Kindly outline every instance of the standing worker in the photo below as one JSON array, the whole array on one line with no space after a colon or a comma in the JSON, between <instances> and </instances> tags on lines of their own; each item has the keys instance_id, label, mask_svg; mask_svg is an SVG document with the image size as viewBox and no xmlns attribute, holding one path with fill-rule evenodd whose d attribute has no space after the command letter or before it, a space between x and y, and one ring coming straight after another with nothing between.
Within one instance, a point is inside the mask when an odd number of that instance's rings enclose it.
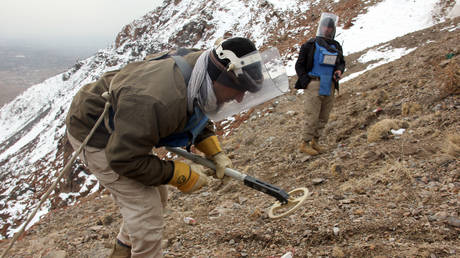
<instances>
[{"instance_id":1,"label":"standing worker","mask_svg":"<svg viewBox=\"0 0 460 258\"><path fill-rule=\"evenodd\" d=\"M193 145L216 163L216 176L223 179L225 168L231 166L231 161L223 151L209 121L218 119L220 113L230 114L224 110L228 105L234 112L246 96L256 92L258 96L266 89L263 68L264 64L253 42L246 38L235 37L223 41L212 49L205 51L185 49L130 64L119 70L105 73L100 79L82 87L74 98L66 119L67 137L75 150L79 148L103 111L107 100L111 102L111 107L105 118L81 153L80 158L103 186L111 193L122 214L123 221L112 252L111 257L162 257L161 242L164 224L163 213L167 200L167 184L174 186L184 193L192 193L208 183L208 179L199 169L182 162L163 160L152 154L152 148L166 146L189 148Z\"/></svg>"},{"instance_id":2,"label":"standing worker","mask_svg":"<svg viewBox=\"0 0 460 258\"><path fill-rule=\"evenodd\" d=\"M309 40L301 46L300 52L295 67L298 79L295 85L295 89L305 89L305 128L303 134L303 141L300 147L301 152L311 155L317 155L325 151L325 148L319 145L319 137L327 122L334 103L334 89L339 89L339 81L345 69L345 62L341 45L335 40L334 40L338 18L336 15L329 13L322 13L318 27L316 37Z\"/></svg>"}]
</instances>

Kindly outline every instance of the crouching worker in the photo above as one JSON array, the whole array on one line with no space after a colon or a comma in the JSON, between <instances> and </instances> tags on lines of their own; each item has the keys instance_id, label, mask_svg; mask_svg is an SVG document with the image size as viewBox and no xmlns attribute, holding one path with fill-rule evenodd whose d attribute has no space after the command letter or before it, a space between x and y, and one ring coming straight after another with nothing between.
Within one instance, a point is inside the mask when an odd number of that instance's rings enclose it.
<instances>
[{"instance_id":1,"label":"crouching worker","mask_svg":"<svg viewBox=\"0 0 460 258\"><path fill-rule=\"evenodd\" d=\"M81 88L73 100L66 121L68 139L75 150L79 148L99 117L103 112L106 101L102 96L104 92L111 103L111 109L79 156L104 187L108 190L119 207L123 220L111 257L162 257L161 242L164 224L163 212L167 199L166 184L174 186L184 193L192 193L207 184L208 179L201 171L193 169L184 162L163 160L152 154L152 148L164 146L180 147L189 147L193 145L216 163L218 178L223 178L225 167L231 166L231 161L222 150L218 140L214 133L209 119L216 121L223 112L225 104L239 105L246 93L258 92L262 87L264 80L260 56L254 44L246 38L230 38L206 51L184 49L129 64L119 70L105 73L100 79Z\"/></svg>"},{"instance_id":2,"label":"crouching worker","mask_svg":"<svg viewBox=\"0 0 460 258\"><path fill-rule=\"evenodd\" d=\"M345 61L342 52L342 46L334 39L338 17L336 15L328 13L322 13L318 27L316 37L309 40L301 46L298 59L295 66L298 79L294 88L301 89L305 89L305 128L303 134L303 142L300 147L301 152L311 155L317 155L326 149L318 144L319 138L327 122L334 103L334 89L339 89L339 80L345 68Z\"/></svg>"}]
</instances>

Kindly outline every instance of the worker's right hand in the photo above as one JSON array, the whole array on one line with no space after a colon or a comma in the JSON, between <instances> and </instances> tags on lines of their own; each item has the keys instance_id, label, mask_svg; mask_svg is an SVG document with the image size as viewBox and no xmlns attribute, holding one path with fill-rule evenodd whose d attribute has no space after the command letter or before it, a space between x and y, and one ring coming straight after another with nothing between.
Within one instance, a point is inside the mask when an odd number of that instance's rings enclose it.
<instances>
[{"instance_id":1,"label":"worker's right hand","mask_svg":"<svg viewBox=\"0 0 460 258\"><path fill-rule=\"evenodd\" d=\"M222 151L210 158L214 161L214 162L216 166L216 174L217 178L221 179L224 178L225 172L225 170L228 166L229 168L232 166L232 162L228 156Z\"/></svg>"},{"instance_id":2,"label":"worker's right hand","mask_svg":"<svg viewBox=\"0 0 460 258\"><path fill-rule=\"evenodd\" d=\"M171 180L167 183L174 186L184 193L191 193L195 191L208 184L208 180L207 176L203 172L203 170L198 166L193 166L195 165L190 166L182 162L174 161L174 171Z\"/></svg>"}]
</instances>

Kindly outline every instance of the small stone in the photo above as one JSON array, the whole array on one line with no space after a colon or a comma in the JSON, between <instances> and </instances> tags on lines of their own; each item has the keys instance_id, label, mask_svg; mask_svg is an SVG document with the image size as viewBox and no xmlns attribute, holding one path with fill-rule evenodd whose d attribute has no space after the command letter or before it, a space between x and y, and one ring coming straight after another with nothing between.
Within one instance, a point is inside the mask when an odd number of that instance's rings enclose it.
<instances>
[{"instance_id":1,"label":"small stone","mask_svg":"<svg viewBox=\"0 0 460 258\"><path fill-rule=\"evenodd\" d=\"M103 227L98 225L97 226L93 226L89 228L91 230L96 232L102 229Z\"/></svg>"},{"instance_id":2,"label":"small stone","mask_svg":"<svg viewBox=\"0 0 460 258\"><path fill-rule=\"evenodd\" d=\"M239 204L242 204L247 201L248 198L240 196L239 195L238 200Z\"/></svg>"},{"instance_id":3,"label":"small stone","mask_svg":"<svg viewBox=\"0 0 460 258\"><path fill-rule=\"evenodd\" d=\"M441 104L437 104L432 110L434 111L438 111L441 110L442 106Z\"/></svg>"},{"instance_id":4,"label":"small stone","mask_svg":"<svg viewBox=\"0 0 460 258\"><path fill-rule=\"evenodd\" d=\"M114 220L112 216L110 215L106 215L108 216L105 216L101 219L102 225L110 225Z\"/></svg>"},{"instance_id":5,"label":"small stone","mask_svg":"<svg viewBox=\"0 0 460 258\"><path fill-rule=\"evenodd\" d=\"M167 248L169 244L169 240L167 239L163 239L161 243L162 249L166 249Z\"/></svg>"},{"instance_id":6,"label":"small stone","mask_svg":"<svg viewBox=\"0 0 460 258\"><path fill-rule=\"evenodd\" d=\"M181 245L180 241L175 242L173 245L172 244L172 248L175 250L179 250L181 248L182 244Z\"/></svg>"},{"instance_id":7,"label":"small stone","mask_svg":"<svg viewBox=\"0 0 460 258\"><path fill-rule=\"evenodd\" d=\"M440 221L445 220L448 216L447 212L443 211L439 212L437 212L434 216L435 220Z\"/></svg>"},{"instance_id":8,"label":"small stone","mask_svg":"<svg viewBox=\"0 0 460 258\"><path fill-rule=\"evenodd\" d=\"M439 65L442 67L444 67L448 64L449 64L451 60L449 59L441 61Z\"/></svg>"},{"instance_id":9,"label":"small stone","mask_svg":"<svg viewBox=\"0 0 460 258\"><path fill-rule=\"evenodd\" d=\"M248 216L253 220L255 220L261 217L262 216L262 212L257 208L253 209L255 210Z\"/></svg>"},{"instance_id":10,"label":"small stone","mask_svg":"<svg viewBox=\"0 0 460 258\"><path fill-rule=\"evenodd\" d=\"M341 200L340 203L343 204L349 204L354 203L354 200L352 199L343 199L345 200Z\"/></svg>"},{"instance_id":11,"label":"small stone","mask_svg":"<svg viewBox=\"0 0 460 258\"><path fill-rule=\"evenodd\" d=\"M211 217L217 217L221 216L221 213L217 207L216 208L210 211L208 215Z\"/></svg>"},{"instance_id":12,"label":"small stone","mask_svg":"<svg viewBox=\"0 0 460 258\"><path fill-rule=\"evenodd\" d=\"M286 253L279 258L293 258L293 253L290 251Z\"/></svg>"},{"instance_id":13,"label":"small stone","mask_svg":"<svg viewBox=\"0 0 460 258\"><path fill-rule=\"evenodd\" d=\"M307 161L312 157L308 155L305 156L301 157L300 160L302 163L306 162Z\"/></svg>"},{"instance_id":14,"label":"small stone","mask_svg":"<svg viewBox=\"0 0 460 258\"><path fill-rule=\"evenodd\" d=\"M303 233L303 237L307 237L311 235L312 231L310 230L305 230Z\"/></svg>"},{"instance_id":15,"label":"small stone","mask_svg":"<svg viewBox=\"0 0 460 258\"><path fill-rule=\"evenodd\" d=\"M324 178L314 178L312 181L313 184L316 185L323 183L325 180Z\"/></svg>"},{"instance_id":16,"label":"small stone","mask_svg":"<svg viewBox=\"0 0 460 258\"><path fill-rule=\"evenodd\" d=\"M42 257L45 258L65 258L67 257L67 253L65 251L61 250L56 250L58 251L52 251L47 254L44 256Z\"/></svg>"},{"instance_id":17,"label":"small stone","mask_svg":"<svg viewBox=\"0 0 460 258\"><path fill-rule=\"evenodd\" d=\"M185 223L189 225L193 225L197 224L196 220L194 218L190 217L186 217L183 219Z\"/></svg>"},{"instance_id":18,"label":"small stone","mask_svg":"<svg viewBox=\"0 0 460 258\"><path fill-rule=\"evenodd\" d=\"M455 217L451 217L453 216L449 217L448 216L446 223L451 226L455 227L460 228L460 219Z\"/></svg>"},{"instance_id":19,"label":"small stone","mask_svg":"<svg viewBox=\"0 0 460 258\"><path fill-rule=\"evenodd\" d=\"M204 197L206 197L210 195L210 193L206 191L204 192L203 192L200 194Z\"/></svg>"},{"instance_id":20,"label":"small stone","mask_svg":"<svg viewBox=\"0 0 460 258\"><path fill-rule=\"evenodd\" d=\"M335 195L334 194L333 199L337 200L341 200L345 199L345 197L341 195Z\"/></svg>"},{"instance_id":21,"label":"small stone","mask_svg":"<svg viewBox=\"0 0 460 258\"><path fill-rule=\"evenodd\" d=\"M232 207L234 209L241 209L242 206L240 204L236 203L234 203Z\"/></svg>"},{"instance_id":22,"label":"small stone","mask_svg":"<svg viewBox=\"0 0 460 258\"><path fill-rule=\"evenodd\" d=\"M398 206L394 203L389 203L388 206L388 208L392 209L396 209L397 207Z\"/></svg>"},{"instance_id":23,"label":"small stone","mask_svg":"<svg viewBox=\"0 0 460 258\"><path fill-rule=\"evenodd\" d=\"M364 211L360 209L358 209L354 211L354 215L356 215L360 216L364 214Z\"/></svg>"},{"instance_id":24,"label":"small stone","mask_svg":"<svg viewBox=\"0 0 460 258\"><path fill-rule=\"evenodd\" d=\"M339 231L340 231L338 227L334 226L333 228L333 232L335 236L338 236L339 235Z\"/></svg>"},{"instance_id":25,"label":"small stone","mask_svg":"<svg viewBox=\"0 0 460 258\"><path fill-rule=\"evenodd\" d=\"M294 116L298 113L295 111L289 110L291 111L287 111L286 114L286 115L290 116Z\"/></svg>"}]
</instances>

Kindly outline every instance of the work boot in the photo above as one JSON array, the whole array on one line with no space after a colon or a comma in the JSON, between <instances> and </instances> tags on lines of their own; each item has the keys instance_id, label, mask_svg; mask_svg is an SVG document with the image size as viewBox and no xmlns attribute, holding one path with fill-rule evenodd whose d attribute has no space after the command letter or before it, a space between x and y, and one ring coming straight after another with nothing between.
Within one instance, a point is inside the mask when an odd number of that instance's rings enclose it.
<instances>
[{"instance_id":1,"label":"work boot","mask_svg":"<svg viewBox=\"0 0 460 258\"><path fill-rule=\"evenodd\" d=\"M317 150L315 150L312 146L311 141L307 143L308 142L303 141L300 147L300 151L309 155L314 156L319 154Z\"/></svg>"},{"instance_id":2,"label":"work boot","mask_svg":"<svg viewBox=\"0 0 460 258\"><path fill-rule=\"evenodd\" d=\"M130 258L131 256L131 247L128 246L124 244L117 239L116 239L111 253L109 257L110 258Z\"/></svg>"},{"instance_id":3,"label":"work boot","mask_svg":"<svg viewBox=\"0 0 460 258\"><path fill-rule=\"evenodd\" d=\"M315 149L318 153L324 153L326 150L326 148L318 144L316 140L314 139L312 139L310 143L310 144L314 150Z\"/></svg>"}]
</instances>

